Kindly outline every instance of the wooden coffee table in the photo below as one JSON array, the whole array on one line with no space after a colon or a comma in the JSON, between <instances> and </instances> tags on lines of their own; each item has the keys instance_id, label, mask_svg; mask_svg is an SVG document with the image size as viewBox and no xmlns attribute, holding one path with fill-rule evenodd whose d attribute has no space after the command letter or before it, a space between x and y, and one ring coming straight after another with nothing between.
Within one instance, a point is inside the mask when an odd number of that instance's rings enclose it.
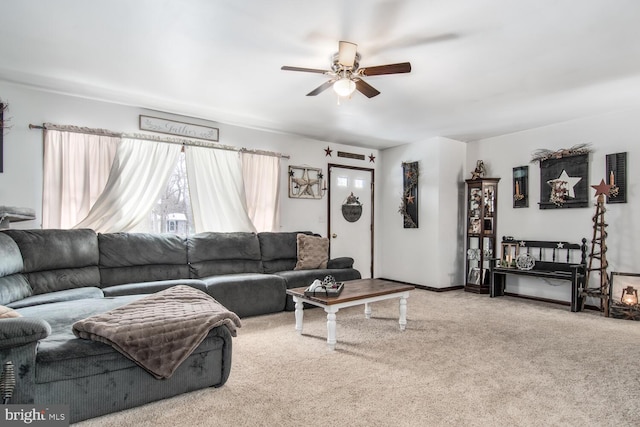
<instances>
[{"instance_id":1,"label":"wooden coffee table","mask_svg":"<svg viewBox=\"0 0 640 427\"><path fill-rule=\"evenodd\" d=\"M340 295L336 297L316 296L304 296L305 287L289 289L285 292L292 296L295 303L295 316L296 322L295 329L302 335L303 323L303 312L304 302L323 308L327 314L327 343L331 351L335 349L336 341L336 314L339 309L364 304L365 306L364 313L366 318L370 318L372 312L370 303L399 297L399 328L404 331L406 327L407 301L409 294L415 287L411 285L402 284L380 279L361 279L344 282L344 287Z\"/></svg>"}]
</instances>

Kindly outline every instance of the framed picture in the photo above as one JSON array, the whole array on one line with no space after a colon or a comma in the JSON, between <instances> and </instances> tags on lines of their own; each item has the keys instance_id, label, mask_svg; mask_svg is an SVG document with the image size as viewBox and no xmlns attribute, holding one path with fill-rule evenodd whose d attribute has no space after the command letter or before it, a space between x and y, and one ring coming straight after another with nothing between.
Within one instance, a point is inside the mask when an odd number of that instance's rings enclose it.
<instances>
[{"instance_id":1,"label":"framed picture","mask_svg":"<svg viewBox=\"0 0 640 427\"><path fill-rule=\"evenodd\" d=\"M638 293L640 293L640 274L636 273L612 272L610 277L609 296L609 316L617 318L622 318L632 320L640 320L640 306L638 303Z\"/></svg>"},{"instance_id":2,"label":"framed picture","mask_svg":"<svg viewBox=\"0 0 640 427\"><path fill-rule=\"evenodd\" d=\"M491 217L487 217L489 218L484 218L483 225L484 223L483 231L484 229L484 234L492 234L493 232L493 218Z\"/></svg>"},{"instance_id":3,"label":"framed picture","mask_svg":"<svg viewBox=\"0 0 640 427\"><path fill-rule=\"evenodd\" d=\"M513 208L523 208L528 207L528 166L513 167Z\"/></svg>"},{"instance_id":4,"label":"framed picture","mask_svg":"<svg viewBox=\"0 0 640 427\"><path fill-rule=\"evenodd\" d=\"M481 272L479 267L474 267L469 271L468 282L470 284L480 285L481 276Z\"/></svg>"},{"instance_id":5,"label":"framed picture","mask_svg":"<svg viewBox=\"0 0 640 427\"><path fill-rule=\"evenodd\" d=\"M572 208L578 208L589 207L589 194L588 159L589 153L557 158L550 158L540 162L541 173L540 190L540 198L539 209Z\"/></svg>"},{"instance_id":6,"label":"framed picture","mask_svg":"<svg viewBox=\"0 0 640 427\"><path fill-rule=\"evenodd\" d=\"M419 162L402 162L403 176L403 195L401 207L401 211L403 215L403 228L418 228L418 188L419 166Z\"/></svg>"},{"instance_id":7,"label":"framed picture","mask_svg":"<svg viewBox=\"0 0 640 427\"><path fill-rule=\"evenodd\" d=\"M479 234L481 231L481 227L480 218L476 217L474 218L470 218L469 230L469 234Z\"/></svg>"},{"instance_id":8,"label":"framed picture","mask_svg":"<svg viewBox=\"0 0 640 427\"><path fill-rule=\"evenodd\" d=\"M289 198L308 199L321 199L324 195L326 191L326 183L323 179L322 169L304 166L289 166Z\"/></svg>"},{"instance_id":9,"label":"framed picture","mask_svg":"<svg viewBox=\"0 0 640 427\"><path fill-rule=\"evenodd\" d=\"M610 301L615 302L621 303L623 290L627 289L630 286L640 293L640 273L611 272L610 289Z\"/></svg>"},{"instance_id":10,"label":"framed picture","mask_svg":"<svg viewBox=\"0 0 640 427\"><path fill-rule=\"evenodd\" d=\"M606 175L607 184L611 185L610 195L606 197L608 203L627 203L627 177L626 168L627 152L611 154L606 155Z\"/></svg>"}]
</instances>

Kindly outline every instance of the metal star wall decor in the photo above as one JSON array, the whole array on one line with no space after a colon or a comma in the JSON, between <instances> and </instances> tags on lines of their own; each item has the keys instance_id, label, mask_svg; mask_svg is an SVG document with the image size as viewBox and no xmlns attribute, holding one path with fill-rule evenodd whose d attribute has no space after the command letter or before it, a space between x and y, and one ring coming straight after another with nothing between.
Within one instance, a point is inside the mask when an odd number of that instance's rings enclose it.
<instances>
[{"instance_id":1,"label":"metal star wall decor","mask_svg":"<svg viewBox=\"0 0 640 427\"><path fill-rule=\"evenodd\" d=\"M289 197L292 198L321 199L324 195L326 191L326 182L323 181L323 175L322 170L323 169L303 166L289 166Z\"/></svg>"}]
</instances>

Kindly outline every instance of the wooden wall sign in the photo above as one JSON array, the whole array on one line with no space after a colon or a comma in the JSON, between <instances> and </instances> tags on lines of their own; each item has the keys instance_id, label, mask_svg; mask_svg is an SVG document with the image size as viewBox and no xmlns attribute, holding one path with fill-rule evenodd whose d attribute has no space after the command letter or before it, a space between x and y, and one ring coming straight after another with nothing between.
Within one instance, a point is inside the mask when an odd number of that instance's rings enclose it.
<instances>
[{"instance_id":1,"label":"wooden wall sign","mask_svg":"<svg viewBox=\"0 0 640 427\"><path fill-rule=\"evenodd\" d=\"M144 130L179 136L206 140L218 142L219 138L219 129L207 126L193 124L143 115L139 115L139 129Z\"/></svg>"},{"instance_id":2,"label":"wooden wall sign","mask_svg":"<svg viewBox=\"0 0 640 427\"><path fill-rule=\"evenodd\" d=\"M403 195L399 211L403 216L403 224L404 228L418 228L418 187L419 167L418 162L402 162L403 176Z\"/></svg>"},{"instance_id":3,"label":"wooden wall sign","mask_svg":"<svg viewBox=\"0 0 640 427\"><path fill-rule=\"evenodd\" d=\"M550 158L540 162L541 175L540 188L540 196L539 209L572 208L581 208L589 206L589 195L588 160L589 153L558 158Z\"/></svg>"},{"instance_id":4,"label":"wooden wall sign","mask_svg":"<svg viewBox=\"0 0 640 427\"><path fill-rule=\"evenodd\" d=\"M359 154L346 152L338 151L337 155L340 157L352 159L361 160L365 160L365 156L363 154Z\"/></svg>"}]
</instances>

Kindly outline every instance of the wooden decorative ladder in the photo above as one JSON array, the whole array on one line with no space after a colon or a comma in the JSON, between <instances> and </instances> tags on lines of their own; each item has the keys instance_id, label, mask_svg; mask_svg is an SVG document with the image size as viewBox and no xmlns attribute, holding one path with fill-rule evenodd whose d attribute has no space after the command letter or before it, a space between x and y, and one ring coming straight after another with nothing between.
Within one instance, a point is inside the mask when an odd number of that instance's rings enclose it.
<instances>
[{"instance_id":1,"label":"wooden decorative ladder","mask_svg":"<svg viewBox=\"0 0 640 427\"><path fill-rule=\"evenodd\" d=\"M607 225L604 218L606 210L604 206L604 194L599 194L596 203L596 212L592 219L593 221L593 236L586 275L583 289L581 293L582 299L582 310L584 308L586 297L600 298L600 309L603 313L605 317L609 317L609 292L610 280L607 272L608 264L606 256L607 249L606 242L607 233L606 230ZM601 279L598 287L589 287L591 272L598 271Z\"/></svg>"}]
</instances>

